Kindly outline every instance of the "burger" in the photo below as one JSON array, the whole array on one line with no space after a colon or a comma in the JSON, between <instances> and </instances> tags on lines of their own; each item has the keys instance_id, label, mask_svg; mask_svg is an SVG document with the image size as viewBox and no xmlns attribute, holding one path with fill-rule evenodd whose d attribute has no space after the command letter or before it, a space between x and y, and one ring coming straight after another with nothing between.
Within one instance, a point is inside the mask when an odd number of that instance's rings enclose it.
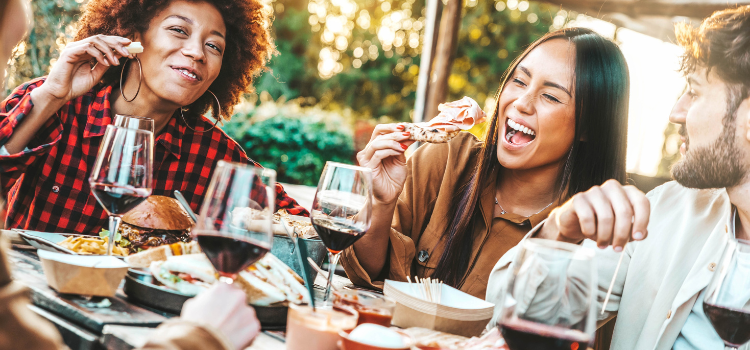
<instances>
[{"instance_id":1,"label":"burger","mask_svg":"<svg viewBox=\"0 0 750 350\"><path fill-rule=\"evenodd\" d=\"M120 237L129 241L131 253L159 246L182 242L191 242L190 231L194 223L188 214L176 199L164 196L152 195L143 202L123 216L119 229Z\"/></svg>"}]
</instances>

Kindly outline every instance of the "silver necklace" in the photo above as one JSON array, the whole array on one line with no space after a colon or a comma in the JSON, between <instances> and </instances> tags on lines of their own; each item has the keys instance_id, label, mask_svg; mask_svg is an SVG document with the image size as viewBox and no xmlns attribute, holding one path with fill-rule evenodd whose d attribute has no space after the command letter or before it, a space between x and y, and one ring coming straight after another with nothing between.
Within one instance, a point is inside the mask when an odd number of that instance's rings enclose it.
<instances>
[{"instance_id":1,"label":"silver necklace","mask_svg":"<svg viewBox=\"0 0 750 350\"><path fill-rule=\"evenodd\" d=\"M546 209L554 203L554 201L553 201L537 212L528 216L525 216L525 218L529 218L531 216L538 214ZM501 215L506 214L507 212L499 203L499 202L496 196L494 199L495 201L495 205L499 206L501 210Z\"/></svg>"}]
</instances>

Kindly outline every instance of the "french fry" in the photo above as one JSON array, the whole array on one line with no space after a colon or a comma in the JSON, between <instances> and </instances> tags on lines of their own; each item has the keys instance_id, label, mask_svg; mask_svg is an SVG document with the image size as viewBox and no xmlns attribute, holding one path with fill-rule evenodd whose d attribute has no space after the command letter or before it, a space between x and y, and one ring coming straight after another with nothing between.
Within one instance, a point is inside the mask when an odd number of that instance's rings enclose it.
<instances>
[{"instance_id":1,"label":"french fry","mask_svg":"<svg viewBox=\"0 0 750 350\"><path fill-rule=\"evenodd\" d=\"M78 237L70 236L59 243L59 245L79 254L87 254L106 255L106 247L108 240L107 238L102 239L97 237ZM116 245L113 248L113 254L123 256L128 256L128 250Z\"/></svg>"}]
</instances>

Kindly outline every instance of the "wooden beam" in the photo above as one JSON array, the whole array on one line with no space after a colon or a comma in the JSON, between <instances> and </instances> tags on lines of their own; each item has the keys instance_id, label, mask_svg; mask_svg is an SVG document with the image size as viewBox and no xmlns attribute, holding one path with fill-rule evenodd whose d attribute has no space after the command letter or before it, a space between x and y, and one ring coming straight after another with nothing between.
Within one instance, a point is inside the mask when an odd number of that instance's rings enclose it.
<instances>
[{"instance_id":1,"label":"wooden beam","mask_svg":"<svg viewBox=\"0 0 750 350\"><path fill-rule=\"evenodd\" d=\"M457 44L461 20L462 0L449 0L445 6L441 20L437 49L435 55L434 67L432 71L432 76L429 83L428 97L426 101L424 119L428 120L437 115L437 107L439 103L445 102L448 92L448 80L451 70Z\"/></svg>"},{"instance_id":2,"label":"wooden beam","mask_svg":"<svg viewBox=\"0 0 750 350\"><path fill-rule=\"evenodd\" d=\"M636 17L644 15L649 16L655 15L673 17L677 16L695 18L704 18L710 16L713 12L729 8L750 4L750 0L740 0L730 4L725 1L713 0L679 0L675 1L663 0L643 0L639 1L633 0L553 0L547 2L575 10L589 15L595 17L599 17L606 13L621 13L632 17Z\"/></svg>"}]
</instances>

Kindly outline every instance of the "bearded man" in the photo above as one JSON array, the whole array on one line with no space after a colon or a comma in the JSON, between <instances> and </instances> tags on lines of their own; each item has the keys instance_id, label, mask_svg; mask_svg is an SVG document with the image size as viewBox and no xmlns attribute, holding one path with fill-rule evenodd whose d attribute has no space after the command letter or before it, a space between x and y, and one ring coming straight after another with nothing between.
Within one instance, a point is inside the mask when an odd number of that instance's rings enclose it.
<instances>
[{"instance_id":1,"label":"bearded man","mask_svg":"<svg viewBox=\"0 0 750 350\"><path fill-rule=\"evenodd\" d=\"M737 244L737 239L750 240L750 5L714 13L696 29L685 25L677 28L677 40L685 50L682 67L690 87L673 108L670 120L681 125L683 159L672 168L673 181L659 187L645 195L635 188L611 181L579 194L551 213L548 219L532 230L528 236L612 249L595 249L598 278L596 294L598 320L600 325L617 316L611 348L617 350L645 349L674 350L699 349L722 349L724 344L703 311L703 302L707 287L726 248ZM505 305L501 298L507 274L519 248L515 247L500 259L490 276L487 299L497 305ZM750 300L750 252L737 255L737 273L744 284L731 290L740 308ZM586 310L578 298L568 295L558 297L568 304L570 310ZM535 304L541 315L546 310L552 313L554 303L562 301L552 298ZM543 295L541 288L553 288L556 282L544 280L536 290L530 290L529 294ZM599 313L613 277L612 294L603 313ZM497 325L500 312L499 306L489 327ZM616 277L615 270L622 254L622 264ZM535 277L547 278L543 269ZM565 294L576 294L569 289Z\"/></svg>"}]
</instances>

